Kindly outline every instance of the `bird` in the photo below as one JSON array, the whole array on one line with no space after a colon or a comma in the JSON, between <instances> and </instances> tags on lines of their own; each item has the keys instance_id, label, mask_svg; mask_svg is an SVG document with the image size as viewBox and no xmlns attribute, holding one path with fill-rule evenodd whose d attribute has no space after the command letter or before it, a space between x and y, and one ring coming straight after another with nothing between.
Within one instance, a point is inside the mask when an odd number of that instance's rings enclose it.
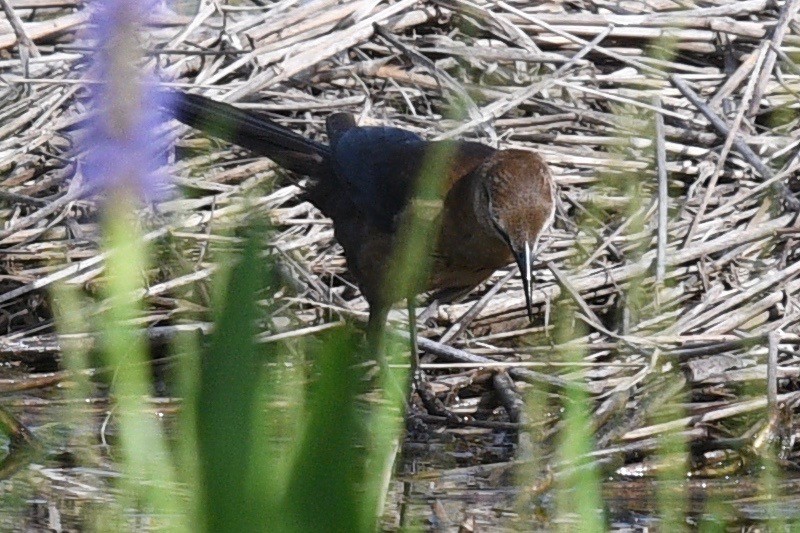
<instances>
[{"instance_id":1,"label":"bird","mask_svg":"<svg viewBox=\"0 0 800 533\"><path fill-rule=\"evenodd\" d=\"M308 200L333 222L334 236L343 249L348 268L369 305L367 344L379 351L391 305L405 298L408 304L413 369L417 358L415 296L424 291L469 291L487 279L493 272L515 261L520 270L528 317L534 319L531 298L533 265L542 243L542 235L554 220L557 190L549 166L537 152L520 149L497 149L473 140L426 140L410 130L388 126L358 126L352 113L335 112L326 118L327 144L307 138L270 119L265 113L241 108L194 93L176 91L170 99L174 119L272 160L285 169L309 178L305 193ZM425 250L428 271L410 282L389 280L397 261L396 255L404 241L403 228L414 212L430 219Z\"/></svg>"}]
</instances>

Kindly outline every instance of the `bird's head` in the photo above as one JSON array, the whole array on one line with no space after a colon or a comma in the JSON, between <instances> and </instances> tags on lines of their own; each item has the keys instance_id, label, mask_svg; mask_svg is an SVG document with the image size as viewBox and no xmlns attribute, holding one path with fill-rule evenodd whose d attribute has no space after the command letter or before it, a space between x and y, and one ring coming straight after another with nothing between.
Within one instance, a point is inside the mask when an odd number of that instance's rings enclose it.
<instances>
[{"instance_id":1,"label":"bird's head","mask_svg":"<svg viewBox=\"0 0 800 533\"><path fill-rule=\"evenodd\" d=\"M539 249L541 235L552 223L555 211L555 186L549 169L542 157L533 152L518 150L504 150L496 153L490 168L487 167L489 207L489 217L494 228L509 248L519 268L522 278L528 316L532 321L533 311L531 299L533 262Z\"/></svg>"}]
</instances>

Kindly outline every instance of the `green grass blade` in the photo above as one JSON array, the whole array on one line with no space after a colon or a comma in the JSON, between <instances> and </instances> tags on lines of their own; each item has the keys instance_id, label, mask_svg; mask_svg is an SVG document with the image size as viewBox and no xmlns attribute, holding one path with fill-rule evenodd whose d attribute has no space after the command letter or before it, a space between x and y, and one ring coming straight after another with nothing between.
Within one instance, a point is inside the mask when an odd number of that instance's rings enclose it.
<instances>
[{"instance_id":1,"label":"green grass blade","mask_svg":"<svg viewBox=\"0 0 800 533\"><path fill-rule=\"evenodd\" d=\"M288 529L292 531L359 531L361 512L360 484L363 479L366 453L363 448L366 437L363 408L358 405L358 396L363 388L363 366L356 366L359 337L343 329L326 336L318 354L319 378L310 392L309 403L301 438L298 445L283 504Z\"/></svg>"},{"instance_id":2,"label":"green grass blade","mask_svg":"<svg viewBox=\"0 0 800 533\"><path fill-rule=\"evenodd\" d=\"M216 532L225 531L259 531L265 527L266 501L248 490L250 475L250 460L253 455L255 420L259 409L258 392L260 377L260 366L254 341L258 311L255 298L261 283L261 271L255 238L247 239L242 257L232 269L209 348L203 357L200 366L196 404L198 452L200 459L200 520L203 530Z\"/></svg>"}]
</instances>

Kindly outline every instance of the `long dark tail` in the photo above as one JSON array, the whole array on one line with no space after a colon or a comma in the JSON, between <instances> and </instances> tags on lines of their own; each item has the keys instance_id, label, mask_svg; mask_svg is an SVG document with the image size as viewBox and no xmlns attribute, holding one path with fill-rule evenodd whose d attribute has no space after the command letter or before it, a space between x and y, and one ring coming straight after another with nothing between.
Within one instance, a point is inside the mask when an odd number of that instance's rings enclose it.
<instances>
[{"instance_id":1,"label":"long dark tail","mask_svg":"<svg viewBox=\"0 0 800 533\"><path fill-rule=\"evenodd\" d=\"M243 110L229 104L220 102L200 95L174 91L170 102L172 114L178 121L209 134L230 142L272 159L286 169L309 176L320 176L329 170L330 148L300 135L271 120L259 112Z\"/></svg>"}]
</instances>

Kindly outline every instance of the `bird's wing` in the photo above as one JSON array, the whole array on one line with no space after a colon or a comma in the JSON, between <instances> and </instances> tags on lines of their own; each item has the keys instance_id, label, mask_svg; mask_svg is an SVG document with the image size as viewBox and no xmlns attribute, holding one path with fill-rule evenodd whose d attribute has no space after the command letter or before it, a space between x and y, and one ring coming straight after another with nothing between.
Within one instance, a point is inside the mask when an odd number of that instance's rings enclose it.
<instances>
[{"instance_id":1,"label":"bird's wing","mask_svg":"<svg viewBox=\"0 0 800 533\"><path fill-rule=\"evenodd\" d=\"M330 145L335 146L343 135L350 130L357 127L355 119L351 113L343 112L336 112L327 117L326 122L326 129L328 136Z\"/></svg>"},{"instance_id":2,"label":"bird's wing","mask_svg":"<svg viewBox=\"0 0 800 533\"><path fill-rule=\"evenodd\" d=\"M495 150L483 144L463 141L425 141L415 134L399 128L383 127L358 127L349 129L338 138L333 148L333 169L338 178L347 188L353 203L381 228L391 231L396 223L397 217L406 207L414 193L426 199L442 199L455 183L478 167Z\"/></svg>"}]
</instances>

